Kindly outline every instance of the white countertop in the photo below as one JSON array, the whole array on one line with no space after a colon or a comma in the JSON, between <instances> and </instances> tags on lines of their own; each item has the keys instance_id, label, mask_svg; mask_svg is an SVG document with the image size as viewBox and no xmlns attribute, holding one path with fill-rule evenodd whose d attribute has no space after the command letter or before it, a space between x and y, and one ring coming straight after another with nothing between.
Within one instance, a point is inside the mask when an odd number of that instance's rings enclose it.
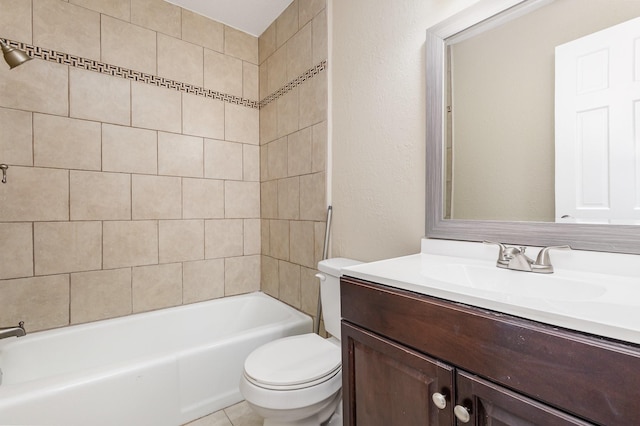
<instances>
[{"instance_id":1,"label":"white countertop","mask_svg":"<svg viewBox=\"0 0 640 426\"><path fill-rule=\"evenodd\" d=\"M640 256L619 254L578 251L550 252L555 271L547 277L529 272L513 271L496 268L497 248L477 243L424 239L421 253L354 266L343 269L344 275L378 283L401 289L517 316L552 325L629 342L640 344ZM468 285L456 285L455 269L446 268L463 264L499 275L513 290L503 285L500 289L479 289ZM523 293L517 284L527 282L530 290ZM530 248L526 253L535 259L535 248ZM563 288L564 278L569 288Z\"/></svg>"}]
</instances>

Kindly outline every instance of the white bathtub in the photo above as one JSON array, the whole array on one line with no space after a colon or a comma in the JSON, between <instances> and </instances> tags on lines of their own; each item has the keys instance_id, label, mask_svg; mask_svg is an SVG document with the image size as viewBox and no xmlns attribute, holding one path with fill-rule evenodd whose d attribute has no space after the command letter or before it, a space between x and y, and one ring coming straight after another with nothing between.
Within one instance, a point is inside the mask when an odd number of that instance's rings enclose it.
<instances>
[{"instance_id":1,"label":"white bathtub","mask_svg":"<svg viewBox=\"0 0 640 426\"><path fill-rule=\"evenodd\" d=\"M313 324L309 317L262 293L252 293L222 299L30 334L24 337L0 339L0 368L3 372L0 387L0 425L39 425L66 426L133 425L174 426L183 424L242 400L238 387L244 360L253 349L269 341L285 336L310 332Z\"/></svg>"}]
</instances>

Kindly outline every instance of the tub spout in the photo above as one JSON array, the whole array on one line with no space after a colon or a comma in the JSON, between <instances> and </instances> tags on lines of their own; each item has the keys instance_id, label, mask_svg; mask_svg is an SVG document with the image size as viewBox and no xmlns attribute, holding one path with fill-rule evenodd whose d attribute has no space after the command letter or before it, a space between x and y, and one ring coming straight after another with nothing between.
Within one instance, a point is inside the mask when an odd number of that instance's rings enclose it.
<instances>
[{"instance_id":1,"label":"tub spout","mask_svg":"<svg viewBox=\"0 0 640 426\"><path fill-rule=\"evenodd\" d=\"M0 339L1 339L14 336L17 337L25 336L26 332L24 328L24 322L20 321L17 327L10 327L0 328Z\"/></svg>"}]
</instances>

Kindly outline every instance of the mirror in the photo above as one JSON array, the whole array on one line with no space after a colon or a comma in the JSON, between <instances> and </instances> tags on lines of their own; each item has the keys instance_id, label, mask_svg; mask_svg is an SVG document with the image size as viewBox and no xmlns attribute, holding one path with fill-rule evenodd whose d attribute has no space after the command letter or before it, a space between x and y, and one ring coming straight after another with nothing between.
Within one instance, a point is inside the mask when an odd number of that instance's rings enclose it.
<instances>
[{"instance_id":1,"label":"mirror","mask_svg":"<svg viewBox=\"0 0 640 426\"><path fill-rule=\"evenodd\" d=\"M535 245L568 244L577 249L633 253L640 253L640 225L561 223L566 221L579 222L569 215L556 212L556 173L566 174L567 167L556 163L564 154L554 147L556 112L555 47L640 15L640 2L633 0L483 0L427 31L427 188L426 225L427 237L478 241L486 239L514 244ZM590 148L592 163L603 159L597 150L599 140L595 139ZM598 135L592 128L593 116L584 120L588 135ZM600 194L609 187L596 186L584 193ZM590 217L582 222L600 222Z\"/></svg>"}]
</instances>

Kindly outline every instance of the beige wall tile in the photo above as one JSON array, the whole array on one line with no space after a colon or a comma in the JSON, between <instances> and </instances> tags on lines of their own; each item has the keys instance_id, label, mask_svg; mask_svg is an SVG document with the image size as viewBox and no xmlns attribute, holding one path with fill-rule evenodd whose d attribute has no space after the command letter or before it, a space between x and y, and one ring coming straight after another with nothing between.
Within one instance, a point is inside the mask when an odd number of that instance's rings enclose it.
<instances>
[{"instance_id":1,"label":"beige wall tile","mask_svg":"<svg viewBox=\"0 0 640 426\"><path fill-rule=\"evenodd\" d=\"M156 66L156 57L157 53L156 44L156 32L127 22L104 15L102 15L101 22L101 60L104 62L155 75L157 73Z\"/></svg>"},{"instance_id":2,"label":"beige wall tile","mask_svg":"<svg viewBox=\"0 0 640 426\"><path fill-rule=\"evenodd\" d=\"M294 0L276 20L276 39L277 47L281 46L292 36L298 31L298 16L299 18L298 0Z\"/></svg>"},{"instance_id":3,"label":"beige wall tile","mask_svg":"<svg viewBox=\"0 0 640 426\"><path fill-rule=\"evenodd\" d=\"M240 219L221 219L219 220L209 220L205 221L205 258L209 259L226 257L239 256L243 255L243 246L244 242L243 231L243 221Z\"/></svg>"},{"instance_id":4,"label":"beige wall tile","mask_svg":"<svg viewBox=\"0 0 640 426\"><path fill-rule=\"evenodd\" d=\"M69 0L70 3L78 5L125 21L130 21L130 0Z\"/></svg>"},{"instance_id":5,"label":"beige wall tile","mask_svg":"<svg viewBox=\"0 0 640 426\"><path fill-rule=\"evenodd\" d=\"M224 25L220 23L183 8L182 13L182 39L189 42L223 53L224 45Z\"/></svg>"},{"instance_id":6,"label":"beige wall tile","mask_svg":"<svg viewBox=\"0 0 640 426\"><path fill-rule=\"evenodd\" d=\"M215 218L224 218L224 182L219 180L199 179L183 179L183 216L185 219L198 218L208 219Z\"/></svg>"},{"instance_id":7,"label":"beige wall tile","mask_svg":"<svg viewBox=\"0 0 640 426\"><path fill-rule=\"evenodd\" d=\"M326 9L324 10L316 16L312 22L312 31L313 35L312 44L312 50L313 52L312 61L314 65L328 59L328 44L327 21Z\"/></svg>"},{"instance_id":8,"label":"beige wall tile","mask_svg":"<svg viewBox=\"0 0 640 426\"><path fill-rule=\"evenodd\" d=\"M69 96L70 110L70 116L72 117L126 125L130 124L131 106L131 84L129 80L74 68L70 68L69 72L70 88Z\"/></svg>"},{"instance_id":9,"label":"beige wall tile","mask_svg":"<svg viewBox=\"0 0 640 426\"><path fill-rule=\"evenodd\" d=\"M307 24L307 25L290 38L286 44L287 66L287 80L290 81L301 75L313 66L312 57L312 24Z\"/></svg>"},{"instance_id":10,"label":"beige wall tile","mask_svg":"<svg viewBox=\"0 0 640 426\"><path fill-rule=\"evenodd\" d=\"M267 155L268 179L274 179L286 177L288 176L288 142L286 137L284 137L272 142L267 145Z\"/></svg>"},{"instance_id":11,"label":"beige wall tile","mask_svg":"<svg viewBox=\"0 0 640 426\"><path fill-rule=\"evenodd\" d=\"M241 142L257 145L259 144L259 109L229 103L225 103L225 140Z\"/></svg>"},{"instance_id":12,"label":"beige wall tile","mask_svg":"<svg viewBox=\"0 0 640 426\"><path fill-rule=\"evenodd\" d=\"M100 123L42 114L35 114L33 118L33 136L34 164L36 166L72 169L91 170L101 170L101 128Z\"/></svg>"},{"instance_id":13,"label":"beige wall tile","mask_svg":"<svg viewBox=\"0 0 640 426\"><path fill-rule=\"evenodd\" d=\"M70 220L131 220L131 179L130 174L74 171L70 172Z\"/></svg>"},{"instance_id":14,"label":"beige wall tile","mask_svg":"<svg viewBox=\"0 0 640 426\"><path fill-rule=\"evenodd\" d=\"M276 179L271 181L263 182L261 184L261 217L274 219L278 217L277 190L277 183Z\"/></svg>"},{"instance_id":15,"label":"beige wall tile","mask_svg":"<svg viewBox=\"0 0 640 426\"><path fill-rule=\"evenodd\" d=\"M277 102L271 102L264 107L260 109L260 143L265 144L274 140L277 138Z\"/></svg>"},{"instance_id":16,"label":"beige wall tile","mask_svg":"<svg viewBox=\"0 0 640 426\"><path fill-rule=\"evenodd\" d=\"M171 4L162 0L131 0L131 22L137 25L179 38L181 35L181 8Z\"/></svg>"},{"instance_id":17,"label":"beige wall tile","mask_svg":"<svg viewBox=\"0 0 640 426\"><path fill-rule=\"evenodd\" d=\"M263 255L270 256L270 221L263 218L261 221L261 251Z\"/></svg>"},{"instance_id":18,"label":"beige wall tile","mask_svg":"<svg viewBox=\"0 0 640 426\"><path fill-rule=\"evenodd\" d=\"M309 221L290 221L290 262L311 268L316 267L314 248L315 248L314 235L314 223Z\"/></svg>"},{"instance_id":19,"label":"beige wall tile","mask_svg":"<svg viewBox=\"0 0 640 426\"><path fill-rule=\"evenodd\" d=\"M312 169L312 129L308 127L288 136L288 176L295 176L310 173Z\"/></svg>"},{"instance_id":20,"label":"beige wall tile","mask_svg":"<svg viewBox=\"0 0 640 426\"><path fill-rule=\"evenodd\" d=\"M263 255L261 258L261 290L270 295L277 298L279 297L279 281L278 260L268 256Z\"/></svg>"},{"instance_id":21,"label":"beige wall tile","mask_svg":"<svg viewBox=\"0 0 640 426\"><path fill-rule=\"evenodd\" d=\"M243 180L248 181L260 181L260 147L255 145L243 144Z\"/></svg>"},{"instance_id":22,"label":"beige wall tile","mask_svg":"<svg viewBox=\"0 0 640 426\"><path fill-rule=\"evenodd\" d=\"M21 0L0 0L0 10L2 10L2 14L0 14L0 28L2 28L2 36L5 38L32 44L32 2Z\"/></svg>"},{"instance_id":23,"label":"beige wall tile","mask_svg":"<svg viewBox=\"0 0 640 426\"><path fill-rule=\"evenodd\" d=\"M63 170L18 167L14 166L8 169L7 179L8 183L4 185L0 184L0 222L48 221L63 220L69 220L69 171Z\"/></svg>"},{"instance_id":24,"label":"beige wall tile","mask_svg":"<svg viewBox=\"0 0 640 426\"><path fill-rule=\"evenodd\" d=\"M299 2L299 22L300 26L304 25L316 16L319 12L323 11L326 7L326 0L307 0Z\"/></svg>"},{"instance_id":25,"label":"beige wall tile","mask_svg":"<svg viewBox=\"0 0 640 426\"><path fill-rule=\"evenodd\" d=\"M282 219L300 219L301 202L300 181L301 177L291 177L293 178L282 179L278 180L278 217Z\"/></svg>"},{"instance_id":26,"label":"beige wall tile","mask_svg":"<svg viewBox=\"0 0 640 426\"><path fill-rule=\"evenodd\" d=\"M33 138L32 131L32 113L4 108L0 108L0 141L0 157L4 163L12 165L20 165L29 166L33 165L33 155L32 142Z\"/></svg>"},{"instance_id":27,"label":"beige wall tile","mask_svg":"<svg viewBox=\"0 0 640 426\"><path fill-rule=\"evenodd\" d=\"M298 309L301 307L300 266L284 261L279 261L279 299L288 304Z\"/></svg>"},{"instance_id":28,"label":"beige wall tile","mask_svg":"<svg viewBox=\"0 0 640 426\"><path fill-rule=\"evenodd\" d=\"M314 222L315 246L314 253L315 251L315 262L316 266L319 261L323 260L324 242L325 240L326 222Z\"/></svg>"},{"instance_id":29,"label":"beige wall tile","mask_svg":"<svg viewBox=\"0 0 640 426\"><path fill-rule=\"evenodd\" d=\"M268 150L266 145L264 145L259 147L260 149L260 181L264 181L268 179Z\"/></svg>"},{"instance_id":30,"label":"beige wall tile","mask_svg":"<svg viewBox=\"0 0 640 426\"><path fill-rule=\"evenodd\" d=\"M132 313L131 268L106 270L76 273L71 274L70 293L70 320L71 324L83 323L122 316Z\"/></svg>"},{"instance_id":31,"label":"beige wall tile","mask_svg":"<svg viewBox=\"0 0 640 426\"><path fill-rule=\"evenodd\" d=\"M157 61L158 75L164 77L182 82L189 83L198 86L203 86L203 47L172 37L159 33L157 36Z\"/></svg>"},{"instance_id":32,"label":"beige wall tile","mask_svg":"<svg viewBox=\"0 0 640 426\"><path fill-rule=\"evenodd\" d=\"M203 139L199 137L186 136L170 133L158 132L158 174L167 175L191 177L203 177Z\"/></svg>"},{"instance_id":33,"label":"beige wall tile","mask_svg":"<svg viewBox=\"0 0 640 426\"><path fill-rule=\"evenodd\" d=\"M261 64L270 56L274 53L277 47L276 44L276 22L274 21L260 36L258 42L259 64Z\"/></svg>"},{"instance_id":34,"label":"beige wall tile","mask_svg":"<svg viewBox=\"0 0 640 426\"><path fill-rule=\"evenodd\" d=\"M152 130L140 129L122 126L102 124L102 170L107 171L148 174L157 174L157 132Z\"/></svg>"},{"instance_id":35,"label":"beige wall tile","mask_svg":"<svg viewBox=\"0 0 640 426\"><path fill-rule=\"evenodd\" d=\"M260 266L260 255L252 256L235 257L225 259L225 296L247 293L260 290L260 277L261 273Z\"/></svg>"},{"instance_id":36,"label":"beige wall tile","mask_svg":"<svg viewBox=\"0 0 640 426\"><path fill-rule=\"evenodd\" d=\"M318 123L327 119L327 78L326 72L321 72L313 78L306 80L299 88L300 92L299 97L300 101L299 108L300 108L299 123L300 129Z\"/></svg>"},{"instance_id":37,"label":"beige wall tile","mask_svg":"<svg viewBox=\"0 0 640 426\"><path fill-rule=\"evenodd\" d=\"M68 115L69 106L68 87L68 66L44 61L32 60L25 66L21 67L19 72L12 71L7 67L0 67L0 106L23 110L61 115Z\"/></svg>"},{"instance_id":38,"label":"beige wall tile","mask_svg":"<svg viewBox=\"0 0 640 426\"><path fill-rule=\"evenodd\" d=\"M27 277L33 276L33 248L32 223L0 223L0 241L4 242L0 247L0 265L3 265L0 269L0 279Z\"/></svg>"},{"instance_id":39,"label":"beige wall tile","mask_svg":"<svg viewBox=\"0 0 640 426\"><path fill-rule=\"evenodd\" d=\"M325 173L321 172L303 176L300 177L300 218L304 220L316 220L321 221L325 220L326 201L325 197L326 177Z\"/></svg>"},{"instance_id":40,"label":"beige wall tile","mask_svg":"<svg viewBox=\"0 0 640 426\"><path fill-rule=\"evenodd\" d=\"M228 55L232 56L257 65L258 63L258 38L249 34L227 26L224 26L224 53Z\"/></svg>"},{"instance_id":41,"label":"beige wall tile","mask_svg":"<svg viewBox=\"0 0 640 426\"><path fill-rule=\"evenodd\" d=\"M280 137L285 136L298 130L299 128L299 118L300 114L299 107L300 102L299 100L300 86L290 91L275 101L277 110L277 136ZM305 105L311 104L311 101L304 99ZM304 112L307 116L310 113L304 110ZM317 80L317 76L310 80ZM314 104L311 108L317 108Z\"/></svg>"},{"instance_id":42,"label":"beige wall tile","mask_svg":"<svg viewBox=\"0 0 640 426\"><path fill-rule=\"evenodd\" d=\"M260 182L247 182L225 181L225 217L230 218L260 218Z\"/></svg>"},{"instance_id":43,"label":"beige wall tile","mask_svg":"<svg viewBox=\"0 0 640 426\"><path fill-rule=\"evenodd\" d=\"M247 99L255 100L259 100L259 79L258 66L247 62L243 62L243 85L242 96Z\"/></svg>"},{"instance_id":44,"label":"beige wall tile","mask_svg":"<svg viewBox=\"0 0 640 426\"><path fill-rule=\"evenodd\" d=\"M34 224L34 261L35 275L50 275L59 273L83 271L100 269L102 265L102 227L100 222L43 222Z\"/></svg>"},{"instance_id":45,"label":"beige wall tile","mask_svg":"<svg viewBox=\"0 0 640 426\"><path fill-rule=\"evenodd\" d=\"M182 97L180 92L143 83L131 83L132 100L131 103L131 120L133 126L176 133L180 133L182 128Z\"/></svg>"},{"instance_id":46,"label":"beige wall tile","mask_svg":"<svg viewBox=\"0 0 640 426\"><path fill-rule=\"evenodd\" d=\"M312 172L318 172L325 171L326 167L327 147L327 121L323 121L312 127Z\"/></svg>"},{"instance_id":47,"label":"beige wall tile","mask_svg":"<svg viewBox=\"0 0 640 426\"><path fill-rule=\"evenodd\" d=\"M189 94L182 94L183 109L182 118L182 133L190 135L219 139L224 139L224 105L222 101Z\"/></svg>"},{"instance_id":48,"label":"beige wall tile","mask_svg":"<svg viewBox=\"0 0 640 426\"><path fill-rule=\"evenodd\" d=\"M158 264L158 225L157 221L107 221L103 223L103 268L108 269L125 267L130 266Z\"/></svg>"},{"instance_id":49,"label":"beige wall tile","mask_svg":"<svg viewBox=\"0 0 640 426\"><path fill-rule=\"evenodd\" d=\"M177 177L134 175L132 177L132 217L134 220L139 219L177 219L181 218L182 209L181 206L181 179Z\"/></svg>"},{"instance_id":50,"label":"beige wall tile","mask_svg":"<svg viewBox=\"0 0 640 426\"><path fill-rule=\"evenodd\" d=\"M301 270L301 310L306 313L312 316L315 316L317 312L317 307L319 292L319 280L315 275L318 270L302 267Z\"/></svg>"},{"instance_id":51,"label":"beige wall tile","mask_svg":"<svg viewBox=\"0 0 640 426\"><path fill-rule=\"evenodd\" d=\"M94 11L65 2L57 0L38 0L33 3L33 41L35 45L91 59L100 60L100 14Z\"/></svg>"},{"instance_id":52,"label":"beige wall tile","mask_svg":"<svg viewBox=\"0 0 640 426\"><path fill-rule=\"evenodd\" d=\"M281 260L289 260L290 240L289 221L285 220L271 220L269 225L270 231L270 250L271 256Z\"/></svg>"},{"instance_id":53,"label":"beige wall tile","mask_svg":"<svg viewBox=\"0 0 640 426\"><path fill-rule=\"evenodd\" d=\"M204 220L161 220L159 223L159 263L166 263L199 260L204 259Z\"/></svg>"},{"instance_id":54,"label":"beige wall tile","mask_svg":"<svg viewBox=\"0 0 640 426\"><path fill-rule=\"evenodd\" d=\"M182 263L135 267L132 272L132 290L133 312L140 312L169 307L180 305L182 302Z\"/></svg>"},{"instance_id":55,"label":"beige wall tile","mask_svg":"<svg viewBox=\"0 0 640 426\"><path fill-rule=\"evenodd\" d=\"M227 142L219 140L205 139L204 144L205 166L204 174L206 178L221 179L243 180L243 147L241 143Z\"/></svg>"},{"instance_id":56,"label":"beige wall tile","mask_svg":"<svg viewBox=\"0 0 640 426\"><path fill-rule=\"evenodd\" d=\"M2 309L0 309L0 324L16 324L20 321L24 321L25 329L30 332L64 326L69 324L69 274L27 278L12 280L0 281L0 300L2 300Z\"/></svg>"},{"instance_id":57,"label":"beige wall tile","mask_svg":"<svg viewBox=\"0 0 640 426\"><path fill-rule=\"evenodd\" d=\"M268 94L276 92L288 82L287 79L286 65L287 55L286 46L284 46L275 51L274 54L269 57L266 62L267 72L267 90Z\"/></svg>"},{"instance_id":58,"label":"beige wall tile","mask_svg":"<svg viewBox=\"0 0 640 426\"><path fill-rule=\"evenodd\" d=\"M240 59L211 50L205 49L204 54L204 87L218 92L238 96L243 96L243 63Z\"/></svg>"},{"instance_id":59,"label":"beige wall tile","mask_svg":"<svg viewBox=\"0 0 640 426\"><path fill-rule=\"evenodd\" d=\"M210 260L187 262L183 263L183 303L190 303L219 298L224 296L224 259L214 259Z\"/></svg>"},{"instance_id":60,"label":"beige wall tile","mask_svg":"<svg viewBox=\"0 0 640 426\"><path fill-rule=\"evenodd\" d=\"M265 97L269 95L268 88L268 75L267 71L268 69L266 63L259 66L258 72L259 88L258 86L259 92L259 99L261 100L265 98Z\"/></svg>"},{"instance_id":61,"label":"beige wall tile","mask_svg":"<svg viewBox=\"0 0 640 426\"><path fill-rule=\"evenodd\" d=\"M261 219L245 219L244 222L243 234L244 242L244 255L257 255L261 254Z\"/></svg>"}]
</instances>

